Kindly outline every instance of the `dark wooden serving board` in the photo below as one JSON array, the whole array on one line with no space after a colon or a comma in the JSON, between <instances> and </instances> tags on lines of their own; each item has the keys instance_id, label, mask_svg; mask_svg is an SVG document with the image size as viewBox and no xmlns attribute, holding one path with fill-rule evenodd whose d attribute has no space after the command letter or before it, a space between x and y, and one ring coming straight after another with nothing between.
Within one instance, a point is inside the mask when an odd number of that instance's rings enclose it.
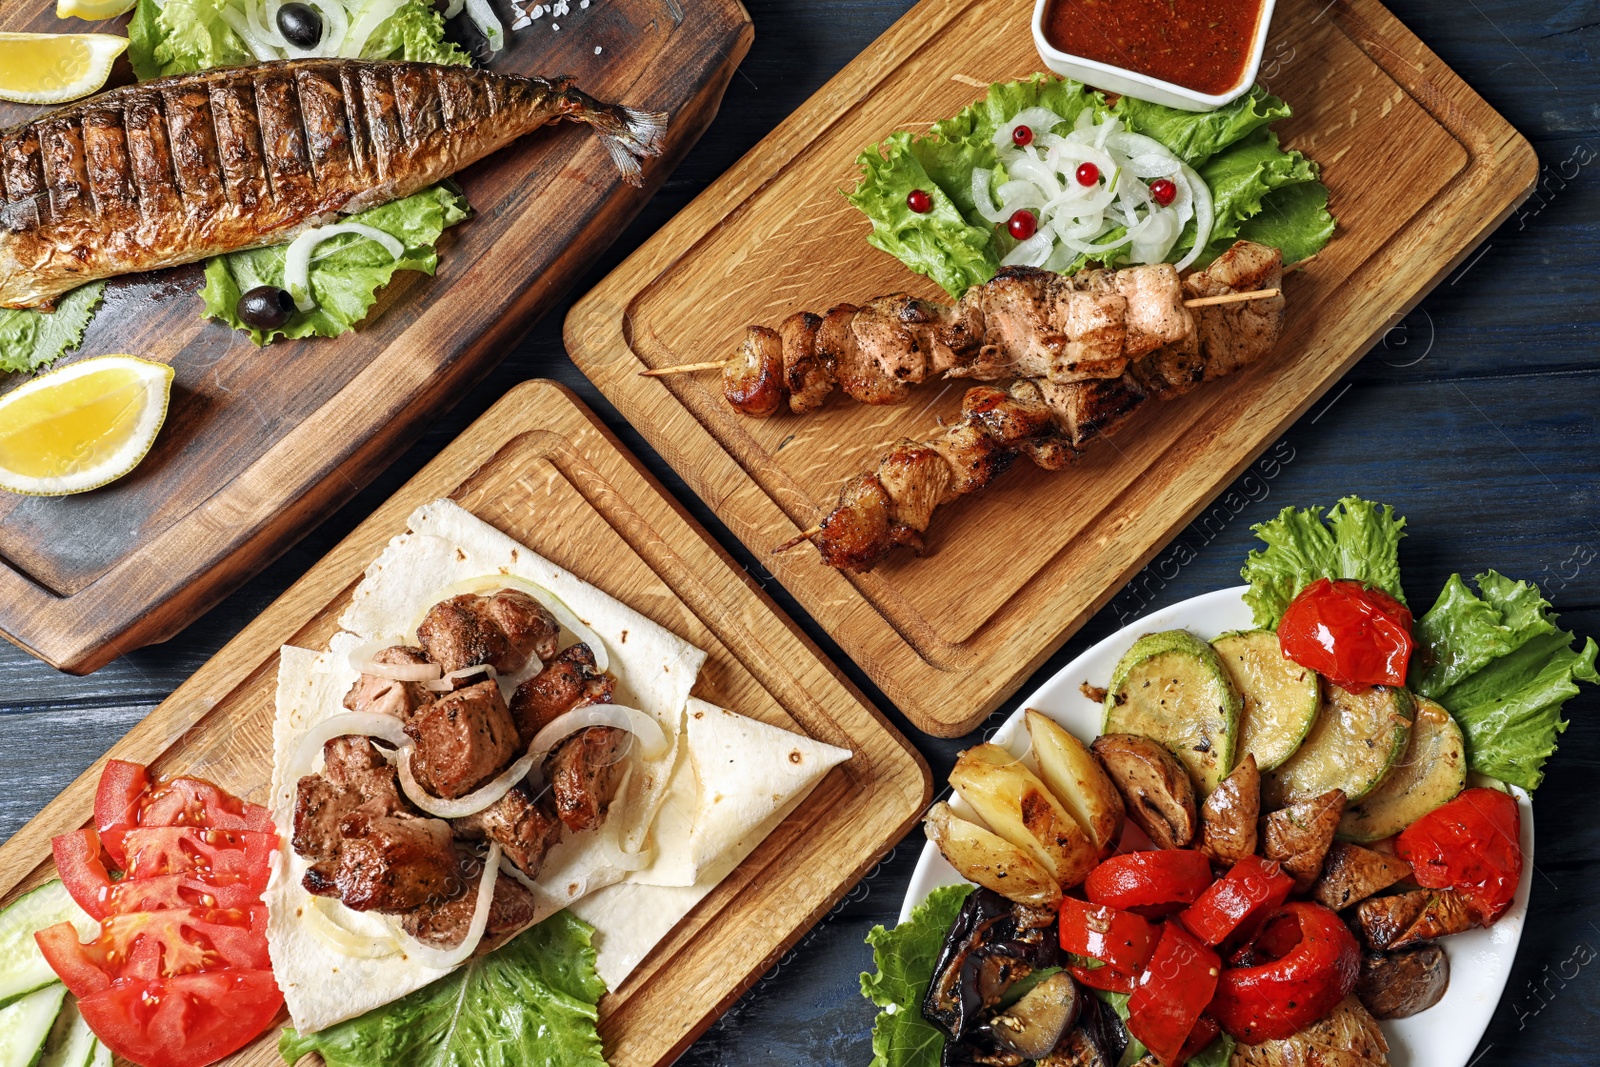
<instances>
[{"instance_id":1,"label":"dark wooden serving board","mask_svg":"<svg viewBox=\"0 0 1600 1067\"><path fill-rule=\"evenodd\" d=\"M737 0L600 0L562 16L510 32L509 0L495 0L508 28L507 47L488 64L492 70L572 76L595 97L670 113L664 156L647 164L645 189L623 186L599 141L572 123L542 130L457 175L476 215L443 236L437 277L399 272L362 328L337 339L287 340L259 350L245 336L201 318L199 266L115 280L74 359L122 351L172 364L176 372L172 408L156 446L134 474L104 489L69 498L26 498L0 493L0 632L41 659L72 673L88 673L128 649L168 638L285 549L374 476L441 410L503 357L516 337L563 293L651 195L713 119L729 78L753 39L750 18ZM0 6L0 30L57 32L95 28L121 33L125 19L101 26L56 19L48 0L29 0ZM0 128L37 116L40 109L0 103ZM0 391L18 383L0 378Z\"/></svg>"},{"instance_id":2,"label":"dark wooden serving board","mask_svg":"<svg viewBox=\"0 0 1600 1067\"><path fill-rule=\"evenodd\" d=\"M716 373L646 380L639 371L730 356L748 323L775 324L798 309L818 311L900 290L944 300L939 289L864 241L871 226L838 192L856 185L856 154L895 129L921 130L980 96L982 85L1042 69L1028 30L1030 5L1012 0L924 0L576 306L565 323L568 348L578 365L913 722L930 733L956 737L977 725L1443 277L1528 195L1539 171L1531 146L1376 0L1279 0L1261 79L1295 108L1294 118L1274 126L1285 142L1321 162L1341 231L1316 259L1285 280L1289 316L1278 352L1239 375L1201 387L1179 401L1149 404L1112 440L1098 443L1073 470L1054 475L1022 464L991 487L938 510L921 559L902 552L866 576L850 577L826 568L809 545L775 556L769 550L826 515L845 479L872 466L897 438L925 438L959 409L962 382L929 383L903 406L872 408L839 398L811 416L740 417L723 401Z\"/></svg>"},{"instance_id":3,"label":"dark wooden serving board","mask_svg":"<svg viewBox=\"0 0 1600 1067\"><path fill-rule=\"evenodd\" d=\"M551 381L534 381L515 387L0 849L0 907L56 873L50 857L50 837L85 824L105 758L149 763L157 774L198 774L249 800L265 803L270 792L274 704L280 645L325 648L364 570L421 504L445 497L709 653L693 695L775 725L851 749L852 758L829 772L801 804L659 943L627 980L600 1002L600 1031L611 1067L656 1067L670 1063L904 835L928 804L933 782L925 762L569 392ZM279 1063L276 1026L225 1063L232 1067L270 1067Z\"/></svg>"}]
</instances>

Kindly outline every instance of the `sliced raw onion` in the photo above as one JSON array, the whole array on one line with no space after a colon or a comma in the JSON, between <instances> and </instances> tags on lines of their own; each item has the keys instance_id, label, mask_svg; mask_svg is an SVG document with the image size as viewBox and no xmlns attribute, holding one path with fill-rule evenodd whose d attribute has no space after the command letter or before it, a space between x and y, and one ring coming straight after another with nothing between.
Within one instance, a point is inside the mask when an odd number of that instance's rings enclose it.
<instances>
[{"instance_id":1,"label":"sliced raw onion","mask_svg":"<svg viewBox=\"0 0 1600 1067\"><path fill-rule=\"evenodd\" d=\"M357 223L341 223L314 228L302 233L286 249L284 269L285 286L295 300L297 308L304 313L311 310L317 305L310 291L309 271L312 253L318 244L340 234L353 234L377 242L396 259L402 258L405 250L403 243L392 235L376 228Z\"/></svg>"},{"instance_id":2,"label":"sliced raw onion","mask_svg":"<svg viewBox=\"0 0 1600 1067\"><path fill-rule=\"evenodd\" d=\"M292 784L315 771L317 761L326 742L341 736L364 736L381 740L397 748L407 747L412 743L398 718L385 714L362 712L335 715L311 727L299 742L287 769L287 781Z\"/></svg>"},{"instance_id":3,"label":"sliced raw onion","mask_svg":"<svg viewBox=\"0 0 1600 1067\"><path fill-rule=\"evenodd\" d=\"M371 36L381 24L397 12L406 0L369 0L362 6L360 15L351 26L337 54L347 58L360 58Z\"/></svg>"},{"instance_id":4,"label":"sliced raw onion","mask_svg":"<svg viewBox=\"0 0 1600 1067\"><path fill-rule=\"evenodd\" d=\"M449 692L454 690L456 681L465 678L478 674L486 674L486 680L498 680L498 672L491 664L479 664L456 670L435 678L425 683L425 688L434 692Z\"/></svg>"},{"instance_id":5,"label":"sliced raw onion","mask_svg":"<svg viewBox=\"0 0 1600 1067\"><path fill-rule=\"evenodd\" d=\"M1042 267L1050 256L1056 239L1055 235L1048 230L1040 230L1033 236L1021 242L1002 259L1002 266L1021 266Z\"/></svg>"},{"instance_id":6,"label":"sliced raw onion","mask_svg":"<svg viewBox=\"0 0 1600 1067\"><path fill-rule=\"evenodd\" d=\"M496 884L500 870L502 851L498 844L490 843L478 889L473 919L463 941L455 949L443 950L426 945L403 933L406 953L427 966L440 970L450 970L465 962L475 953L486 931Z\"/></svg>"},{"instance_id":7,"label":"sliced raw onion","mask_svg":"<svg viewBox=\"0 0 1600 1067\"><path fill-rule=\"evenodd\" d=\"M340 0L307 0L324 16L324 26L323 35L315 50L315 54L324 57L337 56L348 34L350 26L349 17L344 5ZM274 11L273 21L275 26L276 20ZM273 0L274 5L282 0Z\"/></svg>"},{"instance_id":8,"label":"sliced raw onion","mask_svg":"<svg viewBox=\"0 0 1600 1067\"><path fill-rule=\"evenodd\" d=\"M504 46L504 30L502 24L487 0L465 0L465 8L471 21L484 35L491 51L500 51Z\"/></svg>"},{"instance_id":9,"label":"sliced raw onion","mask_svg":"<svg viewBox=\"0 0 1600 1067\"><path fill-rule=\"evenodd\" d=\"M1214 221L1213 204L1209 188L1201 177L1190 167L1184 164L1179 173L1180 187L1186 184L1193 199L1196 228L1194 246L1174 267L1180 271L1194 263L1209 241Z\"/></svg>"},{"instance_id":10,"label":"sliced raw onion","mask_svg":"<svg viewBox=\"0 0 1600 1067\"><path fill-rule=\"evenodd\" d=\"M596 726L612 727L632 733L639 743L641 756L649 761L667 754L668 741L659 723L652 717L637 709L614 704L594 704L577 708L557 717L538 732L530 746L530 752L541 754L549 752L563 739L581 730Z\"/></svg>"},{"instance_id":11,"label":"sliced raw onion","mask_svg":"<svg viewBox=\"0 0 1600 1067\"><path fill-rule=\"evenodd\" d=\"M1026 125L1033 131L1036 139L1054 130L1056 126L1065 124L1065 119L1050 109L1036 106L1025 109L1005 122L1000 124L992 138L994 144L1004 146L1013 144L1012 132L1017 126Z\"/></svg>"},{"instance_id":12,"label":"sliced raw onion","mask_svg":"<svg viewBox=\"0 0 1600 1067\"><path fill-rule=\"evenodd\" d=\"M442 17L447 20L455 17L460 14L465 5L465 0L450 0L450 2L443 12Z\"/></svg>"},{"instance_id":13,"label":"sliced raw onion","mask_svg":"<svg viewBox=\"0 0 1600 1067\"><path fill-rule=\"evenodd\" d=\"M391 937L376 937L351 931L336 921L324 908L332 904L325 898L311 896L300 912L309 932L325 944L348 957L368 959L385 958L400 953L400 945Z\"/></svg>"},{"instance_id":14,"label":"sliced raw onion","mask_svg":"<svg viewBox=\"0 0 1600 1067\"><path fill-rule=\"evenodd\" d=\"M430 682L439 679L441 669L439 665L430 663L416 664L390 664L377 662L375 657L382 652L395 646L395 642L379 639L367 642L352 650L346 657L350 667L359 674L368 675L404 682Z\"/></svg>"},{"instance_id":15,"label":"sliced raw onion","mask_svg":"<svg viewBox=\"0 0 1600 1067\"><path fill-rule=\"evenodd\" d=\"M245 13L229 5L223 5L219 12L223 20L229 27L243 42L257 60L265 62L283 58L281 51L268 40L262 37L250 23Z\"/></svg>"},{"instance_id":16,"label":"sliced raw onion","mask_svg":"<svg viewBox=\"0 0 1600 1067\"><path fill-rule=\"evenodd\" d=\"M402 788L408 798L420 809L439 818L452 819L464 818L484 810L502 799L510 789L527 777L537 761L539 753L532 749L489 783L463 797L451 799L437 797L427 792L415 778L411 768L411 757L414 747L408 747L401 752L396 765Z\"/></svg>"}]
</instances>

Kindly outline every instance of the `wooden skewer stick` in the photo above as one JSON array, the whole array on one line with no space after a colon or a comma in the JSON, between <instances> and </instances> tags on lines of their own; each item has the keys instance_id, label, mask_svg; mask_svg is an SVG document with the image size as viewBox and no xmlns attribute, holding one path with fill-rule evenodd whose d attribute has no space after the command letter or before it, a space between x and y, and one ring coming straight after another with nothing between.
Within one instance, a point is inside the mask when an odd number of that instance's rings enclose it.
<instances>
[{"instance_id":1,"label":"wooden skewer stick","mask_svg":"<svg viewBox=\"0 0 1600 1067\"><path fill-rule=\"evenodd\" d=\"M1280 295L1281 290L1276 288L1225 294L1215 296L1191 299L1184 301L1184 305L1189 308L1194 308L1227 304L1252 300L1272 298Z\"/></svg>"},{"instance_id":2,"label":"wooden skewer stick","mask_svg":"<svg viewBox=\"0 0 1600 1067\"><path fill-rule=\"evenodd\" d=\"M1278 287L1185 300L1184 306L1194 308L1221 305L1277 297L1282 292ZM651 377L662 377L723 368L733 360L724 359L651 369L639 372L640 376Z\"/></svg>"},{"instance_id":3,"label":"wooden skewer stick","mask_svg":"<svg viewBox=\"0 0 1600 1067\"><path fill-rule=\"evenodd\" d=\"M812 538L821 531L821 525L814 525L791 539L776 547L772 550L774 554L783 553Z\"/></svg>"}]
</instances>

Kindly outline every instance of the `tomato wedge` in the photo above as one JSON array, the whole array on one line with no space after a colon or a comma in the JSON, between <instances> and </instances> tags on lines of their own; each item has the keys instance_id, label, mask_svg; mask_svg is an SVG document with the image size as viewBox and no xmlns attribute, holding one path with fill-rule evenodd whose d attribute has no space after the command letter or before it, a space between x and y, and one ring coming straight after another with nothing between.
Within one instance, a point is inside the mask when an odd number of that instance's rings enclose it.
<instances>
[{"instance_id":1,"label":"tomato wedge","mask_svg":"<svg viewBox=\"0 0 1600 1067\"><path fill-rule=\"evenodd\" d=\"M162 875L195 873L211 876L242 876L258 893L266 887L270 858L277 848L277 835L252 831L205 829L186 827L140 827L127 832L124 839L127 856L127 877L139 879Z\"/></svg>"},{"instance_id":2,"label":"tomato wedge","mask_svg":"<svg viewBox=\"0 0 1600 1067\"><path fill-rule=\"evenodd\" d=\"M270 969L265 936L267 913L264 904L247 909L175 909L114 915L102 921L99 937L86 944L80 943L71 923L61 923L34 935L43 955L71 992L80 997L109 988L113 982L126 977L149 980L224 968Z\"/></svg>"},{"instance_id":3,"label":"tomato wedge","mask_svg":"<svg viewBox=\"0 0 1600 1067\"><path fill-rule=\"evenodd\" d=\"M148 827L185 826L206 827L225 830L244 830L256 832L271 832L274 825L266 808L240 800L209 782L191 777L177 777L158 784L139 807L138 825Z\"/></svg>"},{"instance_id":4,"label":"tomato wedge","mask_svg":"<svg viewBox=\"0 0 1600 1067\"><path fill-rule=\"evenodd\" d=\"M1092 870L1084 884L1084 893L1091 902L1150 917L1159 917L1179 910L1194 902L1213 882L1209 861L1203 853L1191 850L1160 850L1128 853L1111 857Z\"/></svg>"},{"instance_id":5,"label":"tomato wedge","mask_svg":"<svg viewBox=\"0 0 1600 1067\"><path fill-rule=\"evenodd\" d=\"M261 892L254 888L251 879L243 875L185 873L155 876L115 883L101 896L108 915L187 908L247 909L260 902Z\"/></svg>"},{"instance_id":6,"label":"tomato wedge","mask_svg":"<svg viewBox=\"0 0 1600 1067\"><path fill-rule=\"evenodd\" d=\"M1126 993L1133 992L1138 974L1154 952L1159 936L1156 927L1139 915L1066 897L1060 904L1059 932L1061 947L1066 952L1101 962L1098 968L1075 963L1068 968L1080 982L1094 988Z\"/></svg>"},{"instance_id":7,"label":"tomato wedge","mask_svg":"<svg viewBox=\"0 0 1600 1067\"><path fill-rule=\"evenodd\" d=\"M1450 802L1421 817L1398 836L1395 852L1413 866L1414 879L1425 888L1453 888L1472 903L1483 925L1492 924L1510 907L1521 879L1523 859L1520 843L1520 811L1515 797L1486 787L1465 790Z\"/></svg>"},{"instance_id":8,"label":"tomato wedge","mask_svg":"<svg viewBox=\"0 0 1600 1067\"><path fill-rule=\"evenodd\" d=\"M1128 1031L1148 1048L1165 1067L1180 1067L1187 1042L1217 990L1221 962L1216 953L1202 944L1178 923L1169 921L1162 926L1160 940L1128 1003Z\"/></svg>"},{"instance_id":9,"label":"tomato wedge","mask_svg":"<svg viewBox=\"0 0 1600 1067\"><path fill-rule=\"evenodd\" d=\"M273 1023L284 1000L270 971L227 969L147 982L125 981L80 999L78 1008L98 1038L120 1057L151 1067L203 1067L244 1047Z\"/></svg>"},{"instance_id":10,"label":"tomato wedge","mask_svg":"<svg viewBox=\"0 0 1600 1067\"><path fill-rule=\"evenodd\" d=\"M54 861L64 886L78 906L93 918L102 919L109 913L109 895L113 884L102 857L100 837L94 829L84 829L70 833L59 835L52 839L52 849Z\"/></svg>"},{"instance_id":11,"label":"tomato wedge","mask_svg":"<svg viewBox=\"0 0 1600 1067\"><path fill-rule=\"evenodd\" d=\"M1403 686L1414 645L1412 613L1390 594L1354 580L1321 578L1304 588L1286 608L1278 626L1280 649L1288 659L1319 672L1344 689L1357 690L1373 685Z\"/></svg>"},{"instance_id":12,"label":"tomato wedge","mask_svg":"<svg viewBox=\"0 0 1600 1067\"><path fill-rule=\"evenodd\" d=\"M120 760L109 760L104 770L97 789L94 814L95 825L114 869L121 870L126 865L122 847L122 837L125 832L138 824L139 804L149 786L149 776L145 766Z\"/></svg>"},{"instance_id":13,"label":"tomato wedge","mask_svg":"<svg viewBox=\"0 0 1600 1067\"><path fill-rule=\"evenodd\" d=\"M1254 966L1224 969L1210 1011L1225 1031L1246 1044L1286 1038L1326 1015L1354 988L1360 968L1360 952L1354 937L1339 916L1322 905L1307 901L1289 902L1264 928L1256 948L1268 947L1263 954L1278 957Z\"/></svg>"},{"instance_id":14,"label":"tomato wedge","mask_svg":"<svg viewBox=\"0 0 1600 1067\"><path fill-rule=\"evenodd\" d=\"M1249 854L1234 865L1225 876L1214 883L1187 909L1176 917L1207 946L1216 947L1235 937L1247 938L1284 904L1295 884L1293 878L1283 872L1280 863Z\"/></svg>"}]
</instances>

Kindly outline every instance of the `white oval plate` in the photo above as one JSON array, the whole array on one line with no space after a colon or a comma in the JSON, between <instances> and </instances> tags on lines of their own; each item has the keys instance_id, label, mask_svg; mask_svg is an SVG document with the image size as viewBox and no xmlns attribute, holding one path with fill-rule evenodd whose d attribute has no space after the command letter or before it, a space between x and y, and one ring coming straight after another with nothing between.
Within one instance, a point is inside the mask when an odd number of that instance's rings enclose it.
<instances>
[{"instance_id":1,"label":"white oval plate","mask_svg":"<svg viewBox=\"0 0 1600 1067\"><path fill-rule=\"evenodd\" d=\"M1533 820L1528 794L1517 789L1521 817L1524 869L1512 908L1493 926L1443 938L1452 967L1449 988L1440 1003L1417 1016L1381 1024L1391 1046L1390 1063L1395 1067L1466 1067L1492 1016L1506 984L1524 926L1533 870ZM1230 631L1252 628L1251 612L1242 598L1246 585L1197 596L1148 615L1093 646L1034 691L991 739L1032 765L1022 709L1033 708L1049 715L1087 743L1101 732L1102 707L1079 692L1080 684L1106 685L1119 658L1141 634L1183 627L1208 640ZM922 852L901 910L900 921L934 889L963 881L930 842ZM1143 836L1130 826L1129 835ZM961 808L959 796L951 804Z\"/></svg>"}]
</instances>

